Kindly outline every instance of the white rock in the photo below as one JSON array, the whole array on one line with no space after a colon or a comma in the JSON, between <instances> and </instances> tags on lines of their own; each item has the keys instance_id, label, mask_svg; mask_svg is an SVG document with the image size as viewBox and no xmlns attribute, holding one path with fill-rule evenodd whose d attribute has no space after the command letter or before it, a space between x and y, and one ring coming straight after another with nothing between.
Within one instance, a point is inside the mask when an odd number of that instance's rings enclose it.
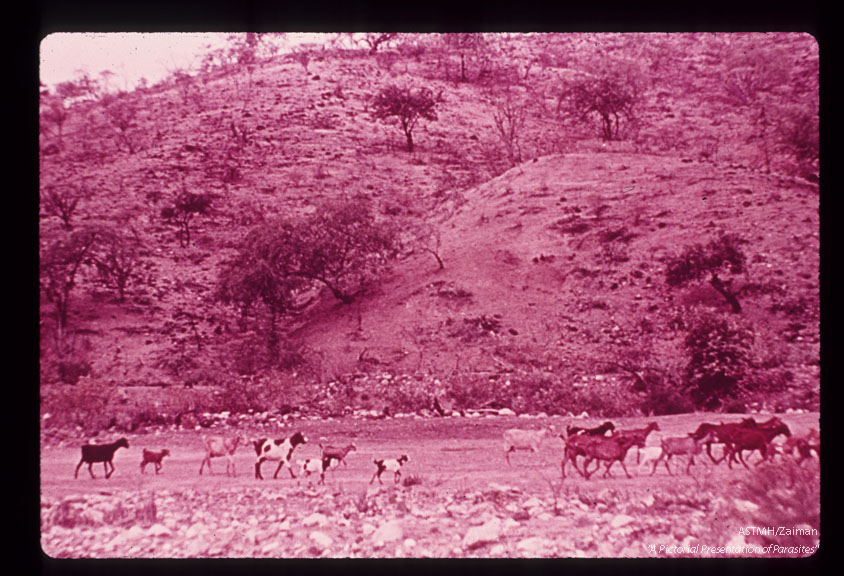
<instances>
[{"instance_id":1,"label":"white rock","mask_svg":"<svg viewBox=\"0 0 844 576\"><path fill-rule=\"evenodd\" d=\"M532 537L521 540L517 545L517 548L529 555L537 554L547 546L548 541L539 537Z\"/></svg>"},{"instance_id":2,"label":"white rock","mask_svg":"<svg viewBox=\"0 0 844 576\"><path fill-rule=\"evenodd\" d=\"M512 518L506 518L502 523L501 527L503 531L507 531L513 528L520 526L520 523Z\"/></svg>"},{"instance_id":3,"label":"white rock","mask_svg":"<svg viewBox=\"0 0 844 576\"><path fill-rule=\"evenodd\" d=\"M326 516L320 513L313 513L302 520L302 525L307 527L308 526L324 526L329 522Z\"/></svg>"},{"instance_id":4,"label":"white rock","mask_svg":"<svg viewBox=\"0 0 844 576\"><path fill-rule=\"evenodd\" d=\"M654 499L653 495L649 494L642 499L642 503L646 506L651 507L654 503Z\"/></svg>"},{"instance_id":5,"label":"white rock","mask_svg":"<svg viewBox=\"0 0 844 576\"><path fill-rule=\"evenodd\" d=\"M197 537L200 533L204 531L204 527L201 524L197 523L190 526L184 533L184 537L190 539Z\"/></svg>"},{"instance_id":6,"label":"white rock","mask_svg":"<svg viewBox=\"0 0 844 576\"><path fill-rule=\"evenodd\" d=\"M502 544L495 544L490 550L490 556L503 556L506 552L506 547Z\"/></svg>"},{"instance_id":7,"label":"white rock","mask_svg":"<svg viewBox=\"0 0 844 576\"><path fill-rule=\"evenodd\" d=\"M271 541L262 547L261 553L265 555L271 554L275 552L279 547L279 542Z\"/></svg>"},{"instance_id":8,"label":"white rock","mask_svg":"<svg viewBox=\"0 0 844 576\"><path fill-rule=\"evenodd\" d=\"M377 528L373 525L369 523L365 523L362 527L362 532L364 536L368 536L374 533L376 529Z\"/></svg>"},{"instance_id":9,"label":"white rock","mask_svg":"<svg viewBox=\"0 0 844 576\"><path fill-rule=\"evenodd\" d=\"M372 535L372 539L376 546L382 546L386 543L396 541L402 539L403 535L403 530L401 522L397 520L393 520L386 523L379 527Z\"/></svg>"},{"instance_id":10,"label":"white rock","mask_svg":"<svg viewBox=\"0 0 844 576\"><path fill-rule=\"evenodd\" d=\"M725 546L730 547L743 547L747 545L744 535L740 533L738 533L726 543Z\"/></svg>"},{"instance_id":11,"label":"white rock","mask_svg":"<svg viewBox=\"0 0 844 576\"><path fill-rule=\"evenodd\" d=\"M417 542L412 538L406 538L403 544L404 548L409 549L410 549L414 548L417 544Z\"/></svg>"},{"instance_id":12,"label":"white rock","mask_svg":"<svg viewBox=\"0 0 844 576\"><path fill-rule=\"evenodd\" d=\"M172 535L171 530L162 524L158 523L151 526L148 531L149 535L154 537L158 536L163 537L168 537Z\"/></svg>"},{"instance_id":13,"label":"white rock","mask_svg":"<svg viewBox=\"0 0 844 576\"><path fill-rule=\"evenodd\" d=\"M503 408L498 411L498 415L501 416L515 416L516 414L514 411L508 408Z\"/></svg>"},{"instance_id":14,"label":"white rock","mask_svg":"<svg viewBox=\"0 0 844 576\"><path fill-rule=\"evenodd\" d=\"M734 504L737 510L748 513L756 512L759 508L758 504L745 500L735 499Z\"/></svg>"},{"instance_id":15,"label":"white rock","mask_svg":"<svg viewBox=\"0 0 844 576\"><path fill-rule=\"evenodd\" d=\"M618 514L620 515L615 516L611 522L611 527L618 528L626 525L634 521L636 519L631 516L623 514Z\"/></svg>"},{"instance_id":16,"label":"white rock","mask_svg":"<svg viewBox=\"0 0 844 576\"><path fill-rule=\"evenodd\" d=\"M323 532L315 531L310 533L309 537L319 548L324 549L330 547L333 543L333 539L328 535Z\"/></svg>"},{"instance_id":17,"label":"white rock","mask_svg":"<svg viewBox=\"0 0 844 576\"><path fill-rule=\"evenodd\" d=\"M485 544L497 541L500 537L501 533L501 520L498 518L493 518L482 525L470 528L463 539L463 546L472 549Z\"/></svg>"}]
</instances>

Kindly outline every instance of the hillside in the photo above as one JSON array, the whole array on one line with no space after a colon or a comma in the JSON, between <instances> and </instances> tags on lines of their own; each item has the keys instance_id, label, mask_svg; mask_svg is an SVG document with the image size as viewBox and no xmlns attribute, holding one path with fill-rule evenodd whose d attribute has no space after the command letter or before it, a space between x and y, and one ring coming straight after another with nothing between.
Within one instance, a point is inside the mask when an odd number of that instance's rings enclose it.
<instances>
[{"instance_id":1,"label":"hillside","mask_svg":"<svg viewBox=\"0 0 844 576\"><path fill-rule=\"evenodd\" d=\"M42 116L41 245L43 262L54 242L89 225L133 232L140 248L123 300L102 283L95 266L81 266L69 299L68 330L56 339L55 304L41 291L42 414L58 425L129 426L214 409L276 409L287 405L334 414L349 408L419 410L437 398L458 408L490 406L527 410L628 414L694 409L683 397L689 359L683 343L699 314L731 319L753 334L738 402L743 409L817 408L819 387L819 196L817 179L799 168L768 127L761 141L750 109L759 106L778 121L805 103L810 117L817 112L817 46L810 36L658 35L645 39L622 35L495 38L484 57L496 75L471 78L471 63L482 66L478 53L449 52L418 40L380 51L314 49L306 63L297 55L277 56L247 70L218 68L119 96L70 102L61 134ZM443 267L425 250L405 250L349 305L322 289L309 307L284 319L280 361L264 362L266 335L260 309L244 322L237 310L213 298L221 271L254 226L281 217L310 215L322 200L361 195L376 203L379 221L433 230ZM613 140L603 140L593 126L559 111L560 90L585 72L597 74L596 55L637 66L642 79L634 122ZM737 315L706 279L670 287L666 281L667 266L690 246L712 242L725 234L739 236L746 263L730 280L743 308ZM426 87L440 96L436 121L420 121L414 132L415 151L407 152L400 129L372 118L372 97L388 85ZM747 44L765 54L787 50L774 87L742 107L723 87L749 67L734 61ZM190 243L182 245L173 222L161 215L184 190L213 195L211 210L190 221ZM496 135L495 115L509 99L519 104L519 158L510 161L505 141ZM82 191L69 229L45 207L44 193L65 187ZM470 78L454 81L458 54L470 61ZM121 104L134 111L122 129L114 117ZM755 59L757 78L772 73ZM61 368L70 365L79 367L76 379Z\"/></svg>"}]
</instances>

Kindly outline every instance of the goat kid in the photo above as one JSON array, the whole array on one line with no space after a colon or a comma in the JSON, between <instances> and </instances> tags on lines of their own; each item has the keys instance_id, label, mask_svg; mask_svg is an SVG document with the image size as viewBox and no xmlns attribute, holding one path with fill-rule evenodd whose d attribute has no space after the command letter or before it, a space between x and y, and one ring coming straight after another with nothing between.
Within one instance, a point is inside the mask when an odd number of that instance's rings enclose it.
<instances>
[{"instance_id":1,"label":"goat kid","mask_svg":"<svg viewBox=\"0 0 844 576\"><path fill-rule=\"evenodd\" d=\"M105 478L108 479L114 471L113 458L115 453L118 448L129 448L128 442L126 438L121 438L114 443L100 445L88 444L81 446L81 459L75 470L74 479L78 478L78 470L84 463L88 463L89 474L92 478L96 478L92 470L92 465L99 462L103 462L105 473Z\"/></svg>"},{"instance_id":2,"label":"goat kid","mask_svg":"<svg viewBox=\"0 0 844 576\"><path fill-rule=\"evenodd\" d=\"M330 460L320 459L307 459L303 460L297 460L297 468L301 471L300 479L301 476L308 477L312 474L318 473L320 476L319 484L324 484L325 472L330 465Z\"/></svg>"},{"instance_id":3,"label":"goat kid","mask_svg":"<svg viewBox=\"0 0 844 576\"><path fill-rule=\"evenodd\" d=\"M323 461L328 460L329 465L333 459L343 463L344 467L346 464L345 458L350 451L356 451L356 445L353 443L341 448L330 446L323 447L320 443L321 455ZM324 467L327 468L328 466L324 461Z\"/></svg>"},{"instance_id":4,"label":"goat kid","mask_svg":"<svg viewBox=\"0 0 844 576\"><path fill-rule=\"evenodd\" d=\"M394 472L394 483L398 483L401 476L401 469L404 463L409 462L409 458L407 455L403 455L397 459L374 459L373 461L377 468L370 482L371 485L377 477L380 484L384 484L381 480L381 476L383 472L388 471Z\"/></svg>"},{"instance_id":5,"label":"goat kid","mask_svg":"<svg viewBox=\"0 0 844 576\"><path fill-rule=\"evenodd\" d=\"M162 462L163 458L170 455L169 450L165 449L157 452L143 449L143 457L140 465L142 474L145 474L145 466L148 464L154 464L155 470L155 474L158 475L162 467Z\"/></svg>"},{"instance_id":6,"label":"goat kid","mask_svg":"<svg viewBox=\"0 0 844 576\"><path fill-rule=\"evenodd\" d=\"M278 474L284 465L288 464L288 469L292 478L296 478L291 463L291 459L294 451L297 446L307 443L306 437L300 432L297 432L288 438L276 439L269 439L263 438L253 442L257 457L255 465L255 477L258 479L263 479L261 472L261 466L264 461L279 461L279 464L272 478L276 479Z\"/></svg>"}]
</instances>

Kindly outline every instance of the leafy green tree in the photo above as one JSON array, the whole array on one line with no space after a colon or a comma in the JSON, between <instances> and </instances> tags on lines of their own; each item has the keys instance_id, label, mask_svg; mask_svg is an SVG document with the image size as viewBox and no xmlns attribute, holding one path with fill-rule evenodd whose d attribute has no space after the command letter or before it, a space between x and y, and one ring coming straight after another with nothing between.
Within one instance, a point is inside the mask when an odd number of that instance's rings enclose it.
<instances>
[{"instance_id":1,"label":"leafy green tree","mask_svg":"<svg viewBox=\"0 0 844 576\"><path fill-rule=\"evenodd\" d=\"M601 61L589 66L589 70L573 81L569 82L558 98L557 114L564 112L571 117L582 122L597 122L600 128L600 133L603 140L619 140L623 138L624 127L635 125L637 108L640 104L643 79L634 66L607 61Z\"/></svg>"},{"instance_id":2,"label":"leafy green tree","mask_svg":"<svg viewBox=\"0 0 844 576\"><path fill-rule=\"evenodd\" d=\"M712 241L706 245L696 244L685 248L681 254L671 259L666 269L666 283L672 287L682 286L694 281L699 281L708 274L710 284L730 305L734 313L740 313L742 309L738 297L738 291L732 289L730 280L724 281L719 277L719 273L741 274L745 269L746 258L740 247L744 242L738 235L723 234L717 239Z\"/></svg>"},{"instance_id":3,"label":"leafy green tree","mask_svg":"<svg viewBox=\"0 0 844 576\"><path fill-rule=\"evenodd\" d=\"M406 138L408 151L412 153L414 146L412 132L420 119L431 121L437 120L436 107L441 101L441 94L435 96L430 89L424 88L414 91L409 88L401 88L397 86L389 86L380 92L374 99L372 105L374 118L382 121L394 117L398 119L400 127Z\"/></svg>"},{"instance_id":4,"label":"leafy green tree","mask_svg":"<svg viewBox=\"0 0 844 576\"><path fill-rule=\"evenodd\" d=\"M289 248L295 244L293 238L296 233L296 226L287 221L276 221L260 225L249 233L240 246L237 256L224 267L219 278L216 295L217 299L238 308L244 321L257 305L263 305L267 313L267 347L271 359L277 359L279 338L278 323L288 312L299 307L296 296L306 285L305 281L295 273L298 265L295 252Z\"/></svg>"},{"instance_id":5,"label":"leafy green tree","mask_svg":"<svg viewBox=\"0 0 844 576\"><path fill-rule=\"evenodd\" d=\"M296 236L294 248L299 255L299 267L297 274L305 278L319 282L329 288L334 297L345 303L352 303L369 280L379 272L398 253L399 245L397 233L390 223L377 221L370 202L364 199L342 199L322 203L313 214L303 221Z\"/></svg>"}]
</instances>

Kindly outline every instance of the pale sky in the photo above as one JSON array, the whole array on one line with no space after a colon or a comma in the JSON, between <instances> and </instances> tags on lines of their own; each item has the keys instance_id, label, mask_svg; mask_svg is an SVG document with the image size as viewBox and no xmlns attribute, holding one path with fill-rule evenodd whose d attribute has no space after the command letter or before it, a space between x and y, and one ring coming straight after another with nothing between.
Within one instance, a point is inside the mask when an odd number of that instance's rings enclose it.
<instances>
[{"instance_id":1,"label":"pale sky","mask_svg":"<svg viewBox=\"0 0 844 576\"><path fill-rule=\"evenodd\" d=\"M40 44L40 78L43 83L51 87L58 83L78 77L77 71L84 71L97 80L102 70L109 70L117 75L110 80L111 88L132 89L140 78L145 77L151 85L162 79L177 68L186 69L195 67L205 47L210 44L215 48L222 45L230 33L54 33L45 37ZM327 37L313 34L288 34L287 39L293 44L304 42L320 42Z\"/></svg>"}]
</instances>

